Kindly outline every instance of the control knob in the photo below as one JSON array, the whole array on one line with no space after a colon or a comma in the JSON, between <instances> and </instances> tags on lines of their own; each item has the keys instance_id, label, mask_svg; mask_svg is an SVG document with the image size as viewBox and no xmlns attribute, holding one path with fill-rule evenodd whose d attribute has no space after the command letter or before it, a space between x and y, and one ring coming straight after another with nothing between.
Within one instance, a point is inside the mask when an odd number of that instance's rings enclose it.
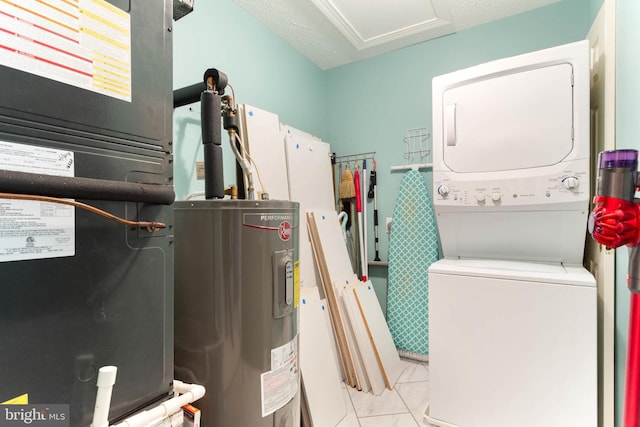
<instances>
[{"instance_id":1,"label":"control knob","mask_svg":"<svg viewBox=\"0 0 640 427\"><path fill-rule=\"evenodd\" d=\"M437 192L440 196L445 197L449 194L449 190L447 186L444 184L442 184L437 187Z\"/></svg>"},{"instance_id":2,"label":"control knob","mask_svg":"<svg viewBox=\"0 0 640 427\"><path fill-rule=\"evenodd\" d=\"M568 176L563 178L561 182L562 182L563 187L568 190L572 190L576 189L579 185L579 180L577 177L573 176Z\"/></svg>"}]
</instances>

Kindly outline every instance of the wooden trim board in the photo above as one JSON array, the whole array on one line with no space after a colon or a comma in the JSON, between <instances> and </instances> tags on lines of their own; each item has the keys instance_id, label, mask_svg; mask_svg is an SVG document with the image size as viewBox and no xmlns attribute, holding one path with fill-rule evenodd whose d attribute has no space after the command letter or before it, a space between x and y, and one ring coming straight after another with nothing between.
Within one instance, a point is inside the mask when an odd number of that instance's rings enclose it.
<instances>
[{"instance_id":1,"label":"wooden trim board","mask_svg":"<svg viewBox=\"0 0 640 427\"><path fill-rule=\"evenodd\" d=\"M371 386L363 363L363 359L353 326L349 318L344 299L344 293L341 289L336 289L336 294L338 298L339 309L343 315L343 319L347 338L351 352L354 368L356 384L357 390L367 392L371 390Z\"/></svg>"},{"instance_id":2,"label":"wooden trim board","mask_svg":"<svg viewBox=\"0 0 640 427\"><path fill-rule=\"evenodd\" d=\"M341 315L334 288L332 284L325 260L323 249L319 240L318 232L313 212L307 212L307 225L312 244L313 251L316 259L329 309L335 335L347 382L351 387L357 387L357 383L354 372L354 366Z\"/></svg>"},{"instance_id":3,"label":"wooden trim board","mask_svg":"<svg viewBox=\"0 0 640 427\"><path fill-rule=\"evenodd\" d=\"M367 391L371 388L375 394L380 394L386 386L389 390L395 385L403 370L398 352L370 281L362 284L352 270L336 212L332 210L315 210L307 213L308 228L334 326L346 373L351 385Z\"/></svg>"},{"instance_id":4,"label":"wooden trim board","mask_svg":"<svg viewBox=\"0 0 640 427\"><path fill-rule=\"evenodd\" d=\"M403 370L400 358L377 298L371 282L367 281L363 286L357 287L353 290L355 298L369 335L373 347L378 357L379 366L382 371L388 389L392 389L398 380Z\"/></svg>"},{"instance_id":5,"label":"wooden trim board","mask_svg":"<svg viewBox=\"0 0 640 427\"><path fill-rule=\"evenodd\" d=\"M357 301L356 299L355 288L364 286L359 280L356 284L345 287L343 294L343 300L350 323L353 330L364 368L373 394L380 395L384 390L386 384L378 361L379 359L375 351Z\"/></svg>"}]
</instances>

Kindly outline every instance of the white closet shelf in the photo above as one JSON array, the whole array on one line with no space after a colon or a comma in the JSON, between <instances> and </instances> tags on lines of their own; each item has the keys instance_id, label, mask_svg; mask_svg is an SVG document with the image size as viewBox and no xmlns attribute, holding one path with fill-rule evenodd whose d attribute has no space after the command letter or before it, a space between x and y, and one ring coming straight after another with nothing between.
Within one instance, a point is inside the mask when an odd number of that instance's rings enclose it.
<instances>
[{"instance_id":1,"label":"white closet shelf","mask_svg":"<svg viewBox=\"0 0 640 427\"><path fill-rule=\"evenodd\" d=\"M412 170L427 169L432 167L432 163L418 163L414 164L400 165L395 166L391 166L391 171L406 170Z\"/></svg>"}]
</instances>

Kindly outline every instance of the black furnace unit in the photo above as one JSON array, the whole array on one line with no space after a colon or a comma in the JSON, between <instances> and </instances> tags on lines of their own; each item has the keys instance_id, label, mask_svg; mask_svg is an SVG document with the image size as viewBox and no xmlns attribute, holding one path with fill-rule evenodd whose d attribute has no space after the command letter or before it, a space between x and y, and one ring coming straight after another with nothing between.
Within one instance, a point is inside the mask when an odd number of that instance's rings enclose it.
<instances>
[{"instance_id":1,"label":"black furnace unit","mask_svg":"<svg viewBox=\"0 0 640 427\"><path fill-rule=\"evenodd\" d=\"M112 364L119 368L109 418L112 422L138 409L165 398L171 393L173 374L173 292L172 81L172 9L171 0L79 0L74 2L51 0L26 9L17 2L0 2L0 121L0 193L24 193L75 199L129 220L162 222L168 226L158 231L121 225L82 209L68 206L17 201L0 196L0 403L27 394L30 404L69 404L71 426L90 425L95 398L98 368Z\"/></svg>"}]
</instances>

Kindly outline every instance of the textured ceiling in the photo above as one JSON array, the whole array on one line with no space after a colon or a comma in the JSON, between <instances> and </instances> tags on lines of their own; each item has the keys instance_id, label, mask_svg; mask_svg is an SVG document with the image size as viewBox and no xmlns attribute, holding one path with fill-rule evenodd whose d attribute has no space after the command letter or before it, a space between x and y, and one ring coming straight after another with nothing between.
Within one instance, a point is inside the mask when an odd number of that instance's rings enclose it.
<instances>
[{"instance_id":1,"label":"textured ceiling","mask_svg":"<svg viewBox=\"0 0 640 427\"><path fill-rule=\"evenodd\" d=\"M560 1L556 0L269 0L233 0L240 6L321 68L326 69L349 63L482 24L500 19Z\"/></svg>"}]
</instances>

